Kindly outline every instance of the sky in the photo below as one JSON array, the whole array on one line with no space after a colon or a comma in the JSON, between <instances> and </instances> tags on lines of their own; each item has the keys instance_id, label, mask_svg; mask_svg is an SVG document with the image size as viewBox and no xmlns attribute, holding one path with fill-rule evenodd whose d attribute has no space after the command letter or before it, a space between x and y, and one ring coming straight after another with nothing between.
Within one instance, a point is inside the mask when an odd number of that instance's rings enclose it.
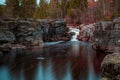
<instances>
[{"instance_id":1,"label":"sky","mask_svg":"<svg viewBox=\"0 0 120 80\"><path fill-rule=\"evenodd\" d=\"M5 0L0 0L0 4L5 4Z\"/></svg>"}]
</instances>

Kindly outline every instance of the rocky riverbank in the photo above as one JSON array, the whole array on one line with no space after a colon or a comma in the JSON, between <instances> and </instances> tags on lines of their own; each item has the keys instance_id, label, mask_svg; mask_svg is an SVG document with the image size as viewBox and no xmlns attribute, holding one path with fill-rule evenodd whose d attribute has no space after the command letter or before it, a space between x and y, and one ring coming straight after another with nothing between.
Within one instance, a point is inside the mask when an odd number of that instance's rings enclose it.
<instances>
[{"instance_id":1,"label":"rocky riverbank","mask_svg":"<svg viewBox=\"0 0 120 80\"><path fill-rule=\"evenodd\" d=\"M109 51L113 51L113 45L114 47L116 46L120 46L120 34L119 36L120 32L120 17L119 17L117 18L116 18L110 21L100 21L95 23L89 24L87 25L83 24L79 26L75 26L80 30L80 33L77 38L79 39L77 40L80 40L88 42L92 42L94 46L92 47L101 49L105 50L109 49Z\"/></svg>"},{"instance_id":2,"label":"rocky riverbank","mask_svg":"<svg viewBox=\"0 0 120 80\"><path fill-rule=\"evenodd\" d=\"M66 26L66 22L63 20L49 20L49 21L45 19L46 20L36 19L37 20L29 19L16 19L18 20L14 19L0 19L0 49L3 50L7 51L12 48L19 47L17 48L21 47L19 48L23 47L22 48L34 46L43 46L44 42L49 41L68 40L69 40L70 37L71 36L67 34L68 28Z\"/></svg>"},{"instance_id":3,"label":"rocky riverbank","mask_svg":"<svg viewBox=\"0 0 120 80\"><path fill-rule=\"evenodd\" d=\"M94 41L95 45L99 47L105 49L103 48L108 48L109 46L109 49L113 51L113 48L117 46L120 46L120 17L118 18L117 18L111 21L106 21L95 24L98 25L94 28L96 28L94 32L94 36L92 37L94 37Z\"/></svg>"},{"instance_id":4,"label":"rocky riverbank","mask_svg":"<svg viewBox=\"0 0 120 80\"><path fill-rule=\"evenodd\" d=\"M105 50L112 52L113 52L113 53L106 56L103 61L101 65L102 73L102 80L120 80L120 17L117 18L111 21L108 21L100 22L96 24L97 26L95 31L94 32L94 44L97 48L107 51Z\"/></svg>"},{"instance_id":5,"label":"rocky riverbank","mask_svg":"<svg viewBox=\"0 0 120 80\"><path fill-rule=\"evenodd\" d=\"M119 52L116 52L112 54L107 55L104 59L102 63L102 67L101 65L102 71L102 80L120 80L120 50L119 48Z\"/></svg>"}]
</instances>

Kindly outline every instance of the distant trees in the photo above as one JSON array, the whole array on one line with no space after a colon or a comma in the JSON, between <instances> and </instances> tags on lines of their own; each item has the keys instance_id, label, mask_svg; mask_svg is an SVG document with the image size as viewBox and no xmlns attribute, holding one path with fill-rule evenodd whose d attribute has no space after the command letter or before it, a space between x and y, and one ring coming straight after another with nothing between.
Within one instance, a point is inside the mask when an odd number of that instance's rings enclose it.
<instances>
[{"instance_id":1,"label":"distant trees","mask_svg":"<svg viewBox=\"0 0 120 80\"><path fill-rule=\"evenodd\" d=\"M68 0L61 0L60 6L61 12L61 17L64 18L66 17L68 8Z\"/></svg>"},{"instance_id":2,"label":"distant trees","mask_svg":"<svg viewBox=\"0 0 120 80\"><path fill-rule=\"evenodd\" d=\"M9 17L13 17L14 13L13 15L13 8L16 7L12 4L14 4L14 1L12 0L6 0L6 14L7 12L6 16Z\"/></svg>"},{"instance_id":3,"label":"distant trees","mask_svg":"<svg viewBox=\"0 0 120 80\"><path fill-rule=\"evenodd\" d=\"M107 17L109 20L109 17L114 16L120 16L120 0L99 0L96 2L94 2L94 0L50 0L50 2L47 1L49 0L40 0L40 2L38 6L36 0L6 0L6 5L4 5L4 9L6 9L7 10L3 10L3 6L0 6L0 15L1 17L3 12L6 13L6 17L21 18L42 18L40 19L49 18L67 18L72 21L71 22L76 24L77 22L78 24L82 21L86 21L89 20L92 21L92 18L94 22L94 20L99 20ZM93 4L89 5L88 2L92 1Z\"/></svg>"},{"instance_id":4,"label":"distant trees","mask_svg":"<svg viewBox=\"0 0 120 80\"><path fill-rule=\"evenodd\" d=\"M5 8L5 6L4 5L0 5L0 17L4 16Z\"/></svg>"},{"instance_id":5,"label":"distant trees","mask_svg":"<svg viewBox=\"0 0 120 80\"><path fill-rule=\"evenodd\" d=\"M40 0L40 2L38 6L37 7L35 15L34 13L35 18L39 18L43 19L48 17L48 2L45 0Z\"/></svg>"},{"instance_id":6,"label":"distant trees","mask_svg":"<svg viewBox=\"0 0 120 80\"><path fill-rule=\"evenodd\" d=\"M68 16L69 16L73 19L75 19L75 23L80 23L80 19L81 13L82 13L86 10L88 5L88 1L86 0L69 0L68 3L68 7L67 12Z\"/></svg>"},{"instance_id":7,"label":"distant trees","mask_svg":"<svg viewBox=\"0 0 120 80\"><path fill-rule=\"evenodd\" d=\"M34 13L36 9L36 0L6 0L6 12L8 17L14 17L15 18L19 17L23 17L26 18L24 17L28 18L32 18Z\"/></svg>"},{"instance_id":8,"label":"distant trees","mask_svg":"<svg viewBox=\"0 0 120 80\"><path fill-rule=\"evenodd\" d=\"M60 12L60 0L50 0L49 7L49 17L52 18L59 18L60 14L59 16Z\"/></svg>"},{"instance_id":9,"label":"distant trees","mask_svg":"<svg viewBox=\"0 0 120 80\"><path fill-rule=\"evenodd\" d=\"M36 0L23 0L21 4L22 10L21 8L22 12L22 17L27 18L33 18L34 16L34 14L36 10Z\"/></svg>"},{"instance_id":10,"label":"distant trees","mask_svg":"<svg viewBox=\"0 0 120 80\"><path fill-rule=\"evenodd\" d=\"M115 0L115 7L117 16L120 16L120 0Z\"/></svg>"}]
</instances>

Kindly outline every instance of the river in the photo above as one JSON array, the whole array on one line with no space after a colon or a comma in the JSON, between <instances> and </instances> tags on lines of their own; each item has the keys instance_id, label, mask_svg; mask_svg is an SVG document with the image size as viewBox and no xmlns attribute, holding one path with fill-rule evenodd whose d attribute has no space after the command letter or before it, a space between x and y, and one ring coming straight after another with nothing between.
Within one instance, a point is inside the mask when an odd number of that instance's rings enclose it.
<instances>
[{"instance_id":1,"label":"river","mask_svg":"<svg viewBox=\"0 0 120 80\"><path fill-rule=\"evenodd\" d=\"M39 49L40 48L34 49L23 50L21 49L13 50L9 53L7 53L0 55L0 80L99 80L101 79L100 74L101 76L101 71L100 66L102 61L106 54L102 52L96 51L92 49L91 43L78 41L69 41L67 42L53 42L45 43L44 47Z\"/></svg>"}]
</instances>

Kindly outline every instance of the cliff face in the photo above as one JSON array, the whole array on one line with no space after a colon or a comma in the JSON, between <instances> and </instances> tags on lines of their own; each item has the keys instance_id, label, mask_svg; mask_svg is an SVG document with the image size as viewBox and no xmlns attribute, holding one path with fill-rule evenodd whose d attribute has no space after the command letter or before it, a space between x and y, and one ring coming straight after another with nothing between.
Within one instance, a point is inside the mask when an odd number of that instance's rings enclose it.
<instances>
[{"instance_id":1,"label":"cliff face","mask_svg":"<svg viewBox=\"0 0 120 80\"><path fill-rule=\"evenodd\" d=\"M66 22L63 20L55 20L49 21L45 20L41 20L25 19L21 19L17 20L13 19L4 19L0 20L0 47L2 44L20 44L26 46L41 46L43 45L43 41L55 41L55 40L57 41L59 37L59 40L61 40L61 37L65 37L67 36L66 34L68 30L68 28L66 26ZM5 45L7 46L9 45Z\"/></svg>"},{"instance_id":2,"label":"cliff face","mask_svg":"<svg viewBox=\"0 0 120 80\"><path fill-rule=\"evenodd\" d=\"M105 46L110 46L111 47L116 46L120 46L120 34L119 36L120 32L120 17L117 18L112 21L103 21L95 24L94 39L95 45L98 46L102 46L100 47Z\"/></svg>"}]
</instances>

